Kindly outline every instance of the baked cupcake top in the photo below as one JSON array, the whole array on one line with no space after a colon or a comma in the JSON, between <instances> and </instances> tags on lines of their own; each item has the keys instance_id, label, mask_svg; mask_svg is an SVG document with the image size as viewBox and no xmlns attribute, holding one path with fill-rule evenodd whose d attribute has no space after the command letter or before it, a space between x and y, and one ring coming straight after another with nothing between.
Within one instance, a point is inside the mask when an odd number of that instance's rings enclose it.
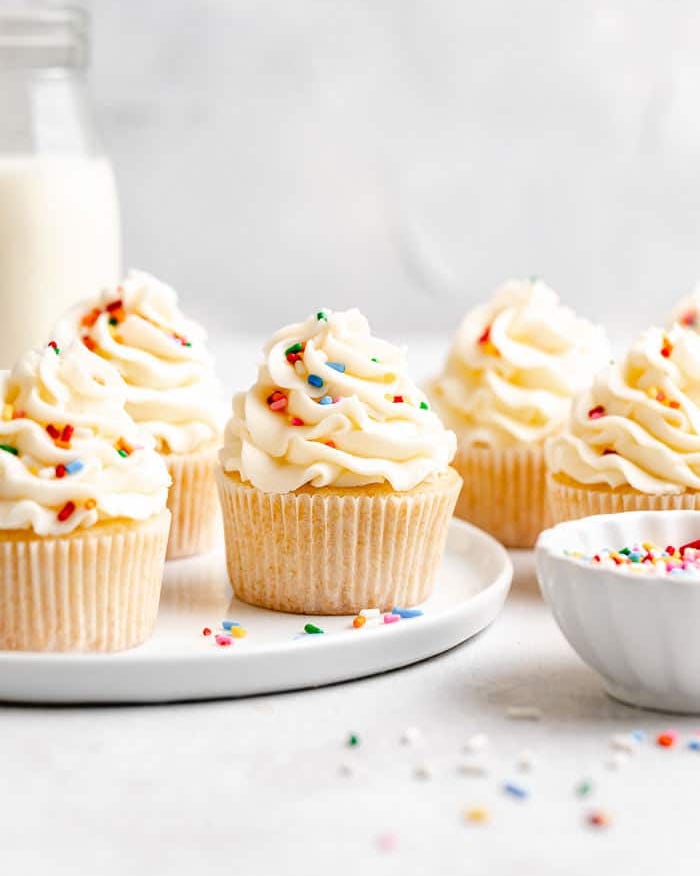
<instances>
[{"instance_id":1,"label":"baked cupcake top","mask_svg":"<svg viewBox=\"0 0 700 876\"><path fill-rule=\"evenodd\" d=\"M498 448L541 442L560 429L568 414L573 396L591 382L594 372L607 361L608 345L603 331L561 304L555 292L538 278L526 280L510 280L497 291L491 301L470 311L461 325L453 342L443 373L430 382L429 394L446 425L456 431L462 445Z\"/></svg>"},{"instance_id":2,"label":"baked cupcake top","mask_svg":"<svg viewBox=\"0 0 700 876\"><path fill-rule=\"evenodd\" d=\"M205 346L206 334L201 327L185 318L179 308L175 290L146 273L133 270L118 288L104 290L94 299L81 302L62 317L52 333L61 345L78 336L87 348L113 365L127 384L127 410L131 417L153 435L159 452L187 453L196 451L219 441L224 419L219 385L214 372L212 360Z\"/></svg>"},{"instance_id":3,"label":"baked cupcake top","mask_svg":"<svg viewBox=\"0 0 700 876\"><path fill-rule=\"evenodd\" d=\"M643 493L666 494L700 489L700 337L677 326L668 332L658 328L649 329L635 343L623 359L598 374L591 388L576 398L567 431L549 442L546 450L548 467L553 474L566 476L579 484L630 487Z\"/></svg>"},{"instance_id":4,"label":"baked cupcake top","mask_svg":"<svg viewBox=\"0 0 700 876\"><path fill-rule=\"evenodd\" d=\"M170 479L163 460L153 449L152 436L140 430L125 411L126 385L112 367L76 342L62 352L54 342L48 348L25 352L11 371L0 371L0 530L32 530L39 535L59 535L109 519L142 520L158 513L165 507Z\"/></svg>"},{"instance_id":5,"label":"baked cupcake top","mask_svg":"<svg viewBox=\"0 0 700 876\"><path fill-rule=\"evenodd\" d=\"M395 491L406 491L447 469L455 451L455 435L445 429L422 393L406 375L405 351L372 336L366 318L355 309L344 312L320 311L301 323L282 328L266 344L256 383L249 390L233 397L233 414L225 430L225 444L220 456L224 471L238 473L241 479L268 493L286 493L306 485L348 487L387 482Z\"/></svg>"}]
</instances>

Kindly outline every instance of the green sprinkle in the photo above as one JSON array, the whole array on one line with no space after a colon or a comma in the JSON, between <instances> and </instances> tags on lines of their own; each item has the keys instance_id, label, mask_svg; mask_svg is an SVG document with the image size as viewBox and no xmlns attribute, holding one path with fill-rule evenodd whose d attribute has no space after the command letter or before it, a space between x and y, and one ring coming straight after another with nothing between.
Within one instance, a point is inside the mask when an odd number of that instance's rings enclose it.
<instances>
[{"instance_id":1,"label":"green sprinkle","mask_svg":"<svg viewBox=\"0 0 700 876\"><path fill-rule=\"evenodd\" d=\"M127 451L121 448L116 452L123 458L128 456L129 455Z\"/></svg>"},{"instance_id":2,"label":"green sprinkle","mask_svg":"<svg viewBox=\"0 0 700 876\"><path fill-rule=\"evenodd\" d=\"M325 632L320 628L311 623L307 623L304 627L304 631L308 634L322 634Z\"/></svg>"},{"instance_id":3,"label":"green sprinkle","mask_svg":"<svg viewBox=\"0 0 700 876\"><path fill-rule=\"evenodd\" d=\"M575 791L577 796L584 797L588 795L592 790L592 786L591 782L587 781L583 781L576 787Z\"/></svg>"},{"instance_id":4,"label":"green sprinkle","mask_svg":"<svg viewBox=\"0 0 700 876\"><path fill-rule=\"evenodd\" d=\"M191 342L187 341L185 342L184 342L183 346L187 347L191 347L192 346Z\"/></svg>"},{"instance_id":5,"label":"green sprinkle","mask_svg":"<svg viewBox=\"0 0 700 876\"><path fill-rule=\"evenodd\" d=\"M114 327L118 325L118 321L115 317L111 317L109 320L109 325Z\"/></svg>"},{"instance_id":6,"label":"green sprinkle","mask_svg":"<svg viewBox=\"0 0 700 876\"><path fill-rule=\"evenodd\" d=\"M16 456L18 455L18 449L12 446L4 444L0 444L0 449L13 455Z\"/></svg>"},{"instance_id":7,"label":"green sprinkle","mask_svg":"<svg viewBox=\"0 0 700 876\"><path fill-rule=\"evenodd\" d=\"M347 743L349 747L356 747L360 744L360 740L357 734L353 733L349 735Z\"/></svg>"},{"instance_id":8,"label":"green sprinkle","mask_svg":"<svg viewBox=\"0 0 700 876\"><path fill-rule=\"evenodd\" d=\"M377 363L379 362L378 358L374 357L372 357L371 360L372 362Z\"/></svg>"},{"instance_id":9,"label":"green sprinkle","mask_svg":"<svg viewBox=\"0 0 700 876\"><path fill-rule=\"evenodd\" d=\"M427 410L429 409L429 405L426 402L422 401L421 400L419 407L423 410Z\"/></svg>"},{"instance_id":10,"label":"green sprinkle","mask_svg":"<svg viewBox=\"0 0 700 876\"><path fill-rule=\"evenodd\" d=\"M326 312L322 310L318 312L317 312L316 316L317 320L322 321L328 321L328 318Z\"/></svg>"},{"instance_id":11,"label":"green sprinkle","mask_svg":"<svg viewBox=\"0 0 700 876\"><path fill-rule=\"evenodd\" d=\"M618 552L627 556L631 555L631 550L627 547L624 547Z\"/></svg>"},{"instance_id":12,"label":"green sprinkle","mask_svg":"<svg viewBox=\"0 0 700 876\"><path fill-rule=\"evenodd\" d=\"M284 350L284 355L286 356L290 354L302 352L303 348L301 343L296 343Z\"/></svg>"}]
</instances>

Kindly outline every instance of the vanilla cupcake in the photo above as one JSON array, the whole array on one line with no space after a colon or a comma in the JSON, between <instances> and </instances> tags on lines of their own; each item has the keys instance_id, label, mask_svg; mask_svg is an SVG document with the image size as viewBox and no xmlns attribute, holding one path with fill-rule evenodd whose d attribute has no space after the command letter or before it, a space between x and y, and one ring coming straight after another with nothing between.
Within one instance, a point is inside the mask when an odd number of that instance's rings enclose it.
<instances>
[{"instance_id":1,"label":"vanilla cupcake","mask_svg":"<svg viewBox=\"0 0 700 876\"><path fill-rule=\"evenodd\" d=\"M547 457L551 511L556 522L595 514L635 510L700 509L700 337L677 327L666 333L661 328L652 328L641 336L623 359L598 375L592 387L575 401L567 431L548 444Z\"/></svg>"},{"instance_id":2,"label":"vanilla cupcake","mask_svg":"<svg viewBox=\"0 0 700 876\"><path fill-rule=\"evenodd\" d=\"M561 305L555 292L538 279L509 281L496 292L492 300L468 313L456 335L443 372L430 383L428 391L438 414L457 435L458 449L454 464L465 482L457 504L456 514L491 533L509 547L530 547L547 523L544 442L563 427L575 394L590 383L596 370L607 360L608 348L603 331Z\"/></svg>"},{"instance_id":3,"label":"vanilla cupcake","mask_svg":"<svg viewBox=\"0 0 700 876\"><path fill-rule=\"evenodd\" d=\"M449 465L455 450L455 439L430 409L423 393L407 378L404 352L372 336L366 319L356 310L341 312L321 311L304 322L281 329L268 341L255 385L234 397L233 415L227 426L218 479L224 518L229 576L236 595L244 601L272 609L308 614L346 614L371 606L385 610L397 605L414 605L426 599L432 591L461 479Z\"/></svg>"},{"instance_id":4,"label":"vanilla cupcake","mask_svg":"<svg viewBox=\"0 0 700 876\"><path fill-rule=\"evenodd\" d=\"M167 555L169 559L203 552L213 547L219 526L214 472L224 419L219 385L215 377L212 360L205 347L206 336L202 328L186 319L178 308L176 294L171 288L146 273L132 271L119 287L105 290L95 299L82 302L70 310L58 323L53 335L61 344L78 335L87 348L114 366L127 383L127 410L136 422L150 433L165 461L173 484L167 501L173 517Z\"/></svg>"},{"instance_id":5,"label":"vanilla cupcake","mask_svg":"<svg viewBox=\"0 0 700 876\"><path fill-rule=\"evenodd\" d=\"M111 367L76 342L61 353L57 345L25 353L10 372L0 372L0 594L0 650L73 651L112 651L137 645L149 637L156 619L170 518L166 505L169 477L161 457L152 448L152 438L142 433L125 411L126 385Z\"/></svg>"}]
</instances>

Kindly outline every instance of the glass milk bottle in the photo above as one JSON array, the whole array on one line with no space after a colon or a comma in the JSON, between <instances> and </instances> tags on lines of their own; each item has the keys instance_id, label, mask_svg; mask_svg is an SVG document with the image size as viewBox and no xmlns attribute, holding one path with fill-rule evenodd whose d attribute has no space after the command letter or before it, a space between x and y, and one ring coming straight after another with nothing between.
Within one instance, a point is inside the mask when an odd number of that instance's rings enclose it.
<instances>
[{"instance_id":1,"label":"glass milk bottle","mask_svg":"<svg viewBox=\"0 0 700 876\"><path fill-rule=\"evenodd\" d=\"M85 87L88 29L87 15L74 8L23 6L0 9L0 368L9 368L25 348L47 342L52 322L70 305L118 279L121 270L119 211L112 169L97 140Z\"/></svg>"}]
</instances>

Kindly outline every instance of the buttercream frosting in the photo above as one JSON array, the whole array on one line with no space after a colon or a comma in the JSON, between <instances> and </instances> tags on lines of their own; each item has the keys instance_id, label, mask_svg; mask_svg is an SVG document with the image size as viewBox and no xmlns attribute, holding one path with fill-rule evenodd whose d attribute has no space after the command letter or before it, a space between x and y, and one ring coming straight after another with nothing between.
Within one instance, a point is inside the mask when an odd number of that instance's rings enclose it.
<instances>
[{"instance_id":1,"label":"buttercream frosting","mask_svg":"<svg viewBox=\"0 0 700 876\"><path fill-rule=\"evenodd\" d=\"M501 448L524 443L541 443L565 423L573 396L590 383L595 372L608 360L608 345L603 331L561 304L555 292L539 279L510 280L497 291L491 301L470 311L456 334L443 372L429 383L428 392L445 424L456 431L462 445Z\"/></svg>"},{"instance_id":2,"label":"buttercream frosting","mask_svg":"<svg viewBox=\"0 0 700 876\"><path fill-rule=\"evenodd\" d=\"M173 289L145 272L132 271L118 287L105 289L94 299L81 302L61 317L52 334L63 345L78 336L90 350L114 366L127 384L127 410L134 420L150 432L161 452L188 453L219 441L225 416L219 384L215 376L212 360L205 346L206 334L200 326L186 319L178 307L177 296Z\"/></svg>"},{"instance_id":3,"label":"buttercream frosting","mask_svg":"<svg viewBox=\"0 0 700 876\"><path fill-rule=\"evenodd\" d=\"M667 333L660 328L653 328L642 334L622 360L600 373L589 390L584 392L574 403L568 429L549 442L546 450L548 467L553 474L565 476L580 484L631 488L648 494L671 494L700 489L700 336L676 326Z\"/></svg>"},{"instance_id":4,"label":"buttercream frosting","mask_svg":"<svg viewBox=\"0 0 700 876\"><path fill-rule=\"evenodd\" d=\"M163 458L153 450L153 437L139 429L125 410L126 385L110 364L91 354L77 341L62 352L55 346L26 352L11 371L0 372L0 530L32 530L39 535L59 535L109 519L144 520L165 508L170 480Z\"/></svg>"},{"instance_id":5,"label":"buttercream frosting","mask_svg":"<svg viewBox=\"0 0 700 876\"><path fill-rule=\"evenodd\" d=\"M302 322L279 330L266 344L256 383L247 391L234 396L232 416L226 428L221 460L225 471L238 473L241 479L268 493L285 493L306 485L348 487L387 482L395 491L405 491L446 470L455 452L455 435L445 429L420 390L407 378L405 351L372 336L366 318L358 311L335 312L324 310Z\"/></svg>"}]
</instances>

